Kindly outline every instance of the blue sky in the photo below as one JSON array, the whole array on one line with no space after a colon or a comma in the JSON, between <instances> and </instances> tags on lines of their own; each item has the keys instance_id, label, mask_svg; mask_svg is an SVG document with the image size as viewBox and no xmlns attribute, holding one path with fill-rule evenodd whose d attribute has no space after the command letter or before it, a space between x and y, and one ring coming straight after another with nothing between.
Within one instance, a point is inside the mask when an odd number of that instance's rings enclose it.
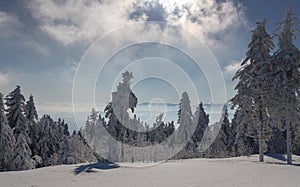
<instances>
[{"instance_id":1,"label":"blue sky","mask_svg":"<svg viewBox=\"0 0 300 187\"><path fill-rule=\"evenodd\" d=\"M100 111L110 98L110 94L115 88L120 79L120 74L127 69L133 71L137 78L133 80L134 89L140 102L149 102L153 99L159 98L166 102L178 102L182 91L189 91L193 105L200 101L207 103L212 101L221 103L235 95L233 89L235 84L231 79L245 55L247 47L255 22L264 18L268 18L267 29L271 35L278 26L277 23L283 20L286 6L292 3L295 16L299 18L300 2L296 0L291 1L279 0L274 1L266 0L192 0L185 4L180 1L164 0L145 1L133 0L109 0L97 1L75 0L48 1L36 0L0 0L0 92L5 94L14 89L16 85L21 85L24 95L33 94L40 113L65 112L72 112L72 96L75 96L76 105L80 111L85 111L92 106L94 100ZM119 50L131 41L140 42L157 41L151 45L141 44ZM188 57L192 54L198 56L203 66L212 67L204 69ZM76 74L78 83L73 88L73 81ZM164 23L145 23L145 21L163 21ZM215 63L219 64L219 69L214 68L211 64ZM225 92L219 81L224 82ZM156 45L163 41L168 45ZM185 49L189 54L184 54L181 49ZM98 71L105 65L102 74ZM108 62L106 56L112 56ZM295 43L299 48L299 40Z\"/></svg>"}]
</instances>

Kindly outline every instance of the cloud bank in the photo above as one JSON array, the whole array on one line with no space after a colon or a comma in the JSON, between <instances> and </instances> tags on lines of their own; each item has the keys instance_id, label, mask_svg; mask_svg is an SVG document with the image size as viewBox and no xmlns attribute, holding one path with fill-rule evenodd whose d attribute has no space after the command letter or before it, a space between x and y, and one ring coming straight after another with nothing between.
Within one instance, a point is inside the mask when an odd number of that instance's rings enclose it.
<instances>
[{"instance_id":1,"label":"cloud bank","mask_svg":"<svg viewBox=\"0 0 300 187\"><path fill-rule=\"evenodd\" d=\"M238 28L246 23L244 12L244 8L239 4L237 4L230 0L219 2L215 0L195 0L180 2L182 1L152 0L119 0L107 1L67 0L57 1L51 0L47 1L39 0L30 1L29 7L34 18L38 21L40 30L44 32L61 44L67 46L77 44L82 45L82 43L90 43L97 38L119 27L141 21L153 21L166 22L169 24L184 27L193 33L202 38L207 42L212 44L216 41L215 35L226 33L229 30L233 30Z\"/></svg>"}]
</instances>

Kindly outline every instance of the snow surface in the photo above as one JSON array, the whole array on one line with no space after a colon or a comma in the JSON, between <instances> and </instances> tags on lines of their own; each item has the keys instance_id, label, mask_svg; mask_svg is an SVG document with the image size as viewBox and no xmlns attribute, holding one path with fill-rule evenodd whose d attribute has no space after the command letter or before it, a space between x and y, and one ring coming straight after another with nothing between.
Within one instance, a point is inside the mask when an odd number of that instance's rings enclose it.
<instances>
[{"instance_id":1,"label":"snow surface","mask_svg":"<svg viewBox=\"0 0 300 187\"><path fill-rule=\"evenodd\" d=\"M294 165L286 165L284 156L276 155L265 156L265 163L258 163L258 155L254 155L249 157L241 157L221 159L198 159L170 161L158 164L144 163L123 163L115 164L111 163L101 164L97 163L91 164L86 163L74 165L66 165L43 168L28 171L10 172L4 172L0 173L0 186L64 186L131 186L195 186L280 186L300 186L300 156L293 156Z\"/></svg>"}]
</instances>

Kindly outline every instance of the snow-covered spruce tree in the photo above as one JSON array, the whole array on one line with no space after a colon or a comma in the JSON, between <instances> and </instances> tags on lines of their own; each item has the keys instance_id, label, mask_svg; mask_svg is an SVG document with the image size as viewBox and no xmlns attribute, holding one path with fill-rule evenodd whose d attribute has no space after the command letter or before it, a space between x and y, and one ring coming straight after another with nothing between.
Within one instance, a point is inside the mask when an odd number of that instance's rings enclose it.
<instances>
[{"instance_id":1,"label":"snow-covered spruce tree","mask_svg":"<svg viewBox=\"0 0 300 187\"><path fill-rule=\"evenodd\" d=\"M193 116L190 103L189 97L187 93L188 92L184 92L181 97L181 99L179 104L178 119L177 123L179 124L177 131L176 141L178 146L179 145L185 143L185 148L179 153L178 158L183 158L192 157L190 149L194 149L195 147L194 143L190 140L191 137L193 132L191 132L195 124L193 124Z\"/></svg>"},{"instance_id":2,"label":"snow-covered spruce tree","mask_svg":"<svg viewBox=\"0 0 300 187\"><path fill-rule=\"evenodd\" d=\"M126 139L126 130L124 127L129 124L130 120L129 115L127 111L130 108L133 113L134 111L138 101L137 97L135 95L130 88L131 80L133 77L132 73L129 73L127 70L126 72L122 74L123 80L117 87L117 91L112 93L112 101L106 106L104 110L106 119L107 118L109 118L108 126L108 132L119 141L122 142L121 147L120 157L122 162L124 159L124 143ZM116 155L117 150L112 150L112 155L116 156L117 154ZM114 149L116 148L113 144L110 148ZM110 160L115 160L119 158L117 158L110 158Z\"/></svg>"},{"instance_id":3,"label":"snow-covered spruce tree","mask_svg":"<svg viewBox=\"0 0 300 187\"><path fill-rule=\"evenodd\" d=\"M231 151L230 155L233 156L248 155L246 156L256 153L258 153L258 149L257 136L256 128L252 125L251 125L253 121L253 117L251 117L252 111L244 110L243 109L245 108L240 108L235 111L234 117L232 121L231 127L233 140L232 139L231 146Z\"/></svg>"},{"instance_id":4,"label":"snow-covered spruce tree","mask_svg":"<svg viewBox=\"0 0 300 187\"><path fill-rule=\"evenodd\" d=\"M120 131L119 129L120 129L119 121L118 121L113 109L111 101L105 108L104 110L105 114L105 118L108 118L108 123L106 127L107 132L111 135L110 136L118 140L119 135ZM113 161L119 161L119 149L116 144L115 145L113 140L109 145L108 150L108 154L107 156L108 160Z\"/></svg>"},{"instance_id":5,"label":"snow-covered spruce tree","mask_svg":"<svg viewBox=\"0 0 300 187\"><path fill-rule=\"evenodd\" d=\"M223 114L221 120L220 126L220 128L218 134L213 142L205 153L206 157L213 158L222 158L227 157L229 156L230 146L229 148L230 129L230 123L228 117L228 112L227 107L228 106L224 105L223 110Z\"/></svg>"},{"instance_id":6,"label":"snow-covered spruce tree","mask_svg":"<svg viewBox=\"0 0 300 187\"><path fill-rule=\"evenodd\" d=\"M26 103L25 108L25 117L27 118L29 126L29 138L31 139L31 143L30 146L32 153L33 156L38 155L39 146L38 143L37 144L39 138L38 131L39 126L37 124L38 120L38 116L37 112L32 95L30 95L29 99Z\"/></svg>"},{"instance_id":7,"label":"snow-covered spruce tree","mask_svg":"<svg viewBox=\"0 0 300 187\"><path fill-rule=\"evenodd\" d=\"M74 164L86 162L96 162L97 158L94 156L94 152L84 139L82 135L82 131L80 129L80 131L73 133L73 135L64 140L61 146L61 160L63 164Z\"/></svg>"},{"instance_id":8,"label":"snow-covered spruce tree","mask_svg":"<svg viewBox=\"0 0 300 187\"><path fill-rule=\"evenodd\" d=\"M165 135L165 137L169 137L170 136L174 133L175 129L174 121L170 121L172 122L168 122L165 127L164 129Z\"/></svg>"},{"instance_id":9,"label":"snow-covered spruce tree","mask_svg":"<svg viewBox=\"0 0 300 187\"><path fill-rule=\"evenodd\" d=\"M35 162L31 157L31 150L27 142L29 138L27 134L23 132L20 132L16 137L16 143L15 154L14 158L12 162L12 170L26 170L35 168Z\"/></svg>"},{"instance_id":10,"label":"snow-covered spruce tree","mask_svg":"<svg viewBox=\"0 0 300 187\"><path fill-rule=\"evenodd\" d=\"M17 86L15 90L9 93L7 97L5 98L6 100L5 105L6 103L7 109L7 117L9 125L12 127L16 141L15 155L13 160L12 163L12 169L15 170L23 170L30 169L34 168L34 162L31 157L33 155L29 146L31 142L31 141L28 135L29 128L28 123L29 125L28 121L25 116L25 99L21 92L20 86Z\"/></svg>"},{"instance_id":11,"label":"snow-covered spruce tree","mask_svg":"<svg viewBox=\"0 0 300 187\"><path fill-rule=\"evenodd\" d=\"M145 128L143 124L138 117L138 119L136 119L136 115L133 116L135 117L131 120L133 121L132 124L134 124L133 129L135 130L134 134L136 134L133 136L136 136L136 142L141 146L145 146L147 142L147 135L146 131L145 133L141 133L141 132L145 131ZM140 133L138 133L139 131Z\"/></svg>"},{"instance_id":12,"label":"snow-covered spruce tree","mask_svg":"<svg viewBox=\"0 0 300 187\"><path fill-rule=\"evenodd\" d=\"M38 118L38 114L34 103L33 97L34 96L30 95L29 99L26 103L25 107L25 111L26 115L25 115L29 121L30 122L37 122Z\"/></svg>"},{"instance_id":13,"label":"snow-covered spruce tree","mask_svg":"<svg viewBox=\"0 0 300 187\"><path fill-rule=\"evenodd\" d=\"M64 138L63 134L59 133L60 132L59 127L49 115L44 115L40 120L38 124L39 128L38 135L39 133L38 145L40 149L39 150L39 155L42 159L42 166L48 166L61 164L59 153L60 149L60 145Z\"/></svg>"},{"instance_id":14,"label":"snow-covered spruce tree","mask_svg":"<svg viewBox=\"0 0 300 187\"><path fill-rule=\"evenodd\" d=\"M187 93L185 91L182 95L179 105L178 118L178 119L177 123L179 124L178 131L180 136L179 137L178 141L181 142L186 142L191 134L190 129L191 129L190 126L192 126L192 120L193 116L190 103L189 97Z\"/></svg>"},{"instance_id":15,"label":"snow-covered spruce tree","mask_svg":"<svg viewBox=\"0 0 300 187\"><path fill-rule=\"evenodd\" d=\"M200 145L200 143L202 139L203 135L205 131L208 126L209 122L209 116L204 110L203 104L201 102L196 109L196 110L194 114L193 120L193 124L196 124L196 128L194 133L192 136L192 140L196 146ZM203 157L203 154L201 153L197 153L196 157ZM194 151L196 151L195 149Z\"/></svg>"},{"instance_id":16,"label":"snow-covered spruce tree","mask_svg":"<svg viewBox=\"0 0 300 187\"><path fill-rule=\"evenodd\" d=\"M25 99L21 92L21 90L20 86L17 86L16 89L11 92L7 95L5 99L6 101L5 103L7 107L7 118L8 122L11 127L12 128L16 128L13 130L26 130L27 132L28 128L27 129L28 124L27 121L24 115L25 113ZM20 132L15 132L18 133Z\"/></svg>"},{"instance_id":17,"label":"snow-covered spruce tree","mask_svg":"<svg viewBox=\"0 0 300 187\"><path fill-rule=\"evenodd\" d=\"M257 21L257 26L252 32L252 36L251 41L248 46L248 49L245 60L240 64L242 65L241 69L237 72L233 79L240 79L236 87L237 93L232 99L233 104L238 107L241 111L246 111L253 114L244 117L248 118L249 124L247 125L255 125L258 132L259 146L259 161L263 162L263 154L266 150L266 140L267 142L266 134L269 133L268 123L268 119L267 110L271 103L270 96L272 90L269 85L271 85L272 81L271 68L271 60L270 51L275 47L270 36L265 29L266 19L261 23Z\"/></svg>"},{"instance_id":18,"label":"snow-covered spruce tree","mask_svg":"<svg viewBox=\"0 0 300 187\"><path fill-rule=\"evenodd\" d=\"M1 92L0 95L0 171L7 171L12 169L11 165L14 157L15 139L14 135L12 130L8 124L4 110L3 96Z\"/></svg>"},{"instance_id":19,"label":"snow-covered spruce tree","mask_svg":"<svg viewBox=\"0 0 300 187\"><path fill-rule=\"evenodd\" d=\"M58 118L58 121L56 123L57 126L59 131L60 136L68 136L70 135L68 129L68 124L64 122L65 121L60 118Z\"/></svg>"},{"instance_id":20,"label":"snow-covered spruce tree","mask_svg":"<svg viewBox=\"0 0 300 187\"><path fill-rule=\"evenodd\" d=\"M85 126L80 132L80 135L82 135L84 141L86 141L87 145L94 151L93 153L97 158L99 161L103 159L97 154L103 154L108 152L108 148L107 145L109 144L109 140L106 135L106 131L108 127L106 124L105 119L101 117L101 116L93 107L91 112L92 113L88 116L86 121ZM63 143L66 144L65 142L70 142L70 140L67 140Z\"/></svg>"},{"instance_id":21,"label":"snow-covered spruce tree","mask_svg":"<svg viewBox=\"0 0 300 187\"><path fill-rule=\"evenodd\" d=\"M279 43L279 49L274 55L273 63L275 71L276 71L273 84L274 88L274 99L276 100L277 108L279 110L272 111L276 114L272 117L274 117L279 125L282 121L282 127L285 128L286 134L287 163L290 164L292 163L292 129L295 129L298 122L299 110L299 100L300 74L299 70L300 64L300 53L293 43L295 39L295 31L296 18L293 16L291 7L288 7L286 12L285 19L280 25L279 29L275 36L277 36Z\"/></svg>"},{"instance_id":22,"label":"snow-covered spruce tree","mask_svg":"<svg viewBox=\"0 0 300 187\"><path fill-rule=\"evenodd\" d=\"M101 117L101 115L99 115L95 128L95 130L93 138L93 142L88 142L90 146L95 152L97 158L98 158L99 160L100 156L96 154L99 154L99 150L107 150L104 152L107 152L108 147L107 147L109 140L108 138L107 140L106 131L107 125L104 117Z\"/></svg>"},{"instance_id":23,"label":"snow-covered spruce tree","mask_svg":"<svg viewBox=\"0 0 300 187\"><path fill-rule=\"evenodd\" d=\"M162 119L164 114L163 113L159 115L156 119L156 121L154 125L153 125L155 129L154 138L154 142L156 143L160 143L165 140L165 136L166 138L164 130L165 125L163 121L163 119Z\"/></svg>"},{"instance_id":24,"label":"snow-covered spruce tree","mask_svg":"<svg viewBox=\"0 0 300 187\"><path fill-rule=\"evenodd\" d=\"M92 108L91 114L88 116L86 121L84 130L83 134L85 138L90 144L94 144L94 140L96 139L97 134L95 134L95 130L97 125L98 119L98 112L94 109L96 108Z\"/></svg>"},{"instance_id":25,"label":"snow-covered spruce tree","mask_svg":"<svg viewBox=\"0 0 300 187\"><path fill-rule=\"evenodd\" d=\"M225 104L223 108L222 128L221 126L221 128L226 136L225 139L226 137L226 148L228 151L229 153L230 147L230 140L232 137L232 133L231 124L229 120L229 117L227 105Z\"/></svg>"},{"instance_id":26,"label":"snow-covered spruce tree","mask_svg":"<svg viewBox=\"0 0 300 187\"><path fill-rule=\"evenodd\" d=\"M131 119L129 119L129 123L127 124L128 126L126 130L125 137L124 143L125 142L127 144L133 145L141 142L138 142L138 138L139 134L138 135L138 130L140 126L140 121L138 120L136 115L133 115L135 116ZM130 158L129 160L131 160Z\"/></svg>"},{"instance_id":27,"label":"snow-covered spruce tree","mask_svg":"<svg viewBox=\"0 0 300 187\"><path fill-rule=\"evenodd\" d=\"M42 159L42 166L50 166L51 164L49 161L52 154L53 154L53 150L51 150L50 145L51 144L53 144L52 140L50 140L50 131L52 130L50 126L50 121L51 121L49 116L44 115L40 120L38 123L38 127L40 127L37 129L38 139L37 143L38 147L38 154Z\"/></svg>"}]
</instances>

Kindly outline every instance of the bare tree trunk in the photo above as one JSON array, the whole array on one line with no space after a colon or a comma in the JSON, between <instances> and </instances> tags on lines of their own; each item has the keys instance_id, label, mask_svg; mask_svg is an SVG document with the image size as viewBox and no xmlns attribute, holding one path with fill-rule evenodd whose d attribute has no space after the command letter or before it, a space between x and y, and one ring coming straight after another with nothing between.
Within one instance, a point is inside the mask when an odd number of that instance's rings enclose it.
<instances>
[{"instance_id":1,"label":"bare tree trunk","mask_svg":"<svg viewBox=\"0 0 300 187\"><path fill-rule=\"evenodd\" d=\"M287 155L287 164L292 164L292 158L291 143L291 134L290 123L287 119L285 126L286 124L286 139Z\"/></svg>"}]
</instances>

